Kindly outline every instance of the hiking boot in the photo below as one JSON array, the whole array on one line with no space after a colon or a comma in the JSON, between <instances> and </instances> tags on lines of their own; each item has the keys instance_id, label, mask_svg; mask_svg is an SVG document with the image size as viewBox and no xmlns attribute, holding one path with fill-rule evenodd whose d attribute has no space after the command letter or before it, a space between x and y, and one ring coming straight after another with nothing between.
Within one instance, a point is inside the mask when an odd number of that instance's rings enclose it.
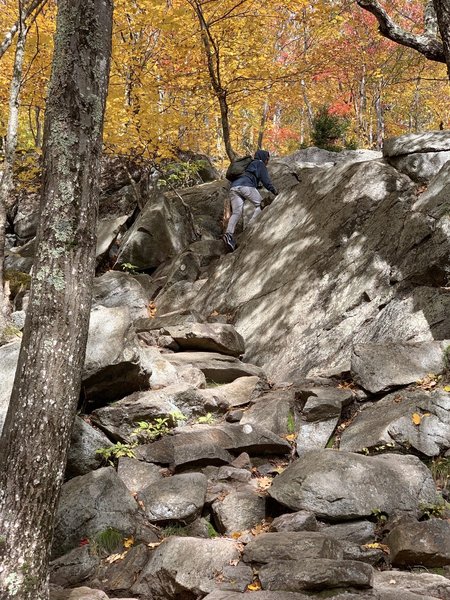
<instances>
[{"instance_id":1,"label":"hiking boot","mask_svg":"<svg viewBox=\"0 0 450 600\"><path fill-rule=\"evenodd\" d=\"M222 238L224 242L226 247L232 252L236 249L236 243L233 237L230 233L225 233Z\"/></svg>"}]
</instances>

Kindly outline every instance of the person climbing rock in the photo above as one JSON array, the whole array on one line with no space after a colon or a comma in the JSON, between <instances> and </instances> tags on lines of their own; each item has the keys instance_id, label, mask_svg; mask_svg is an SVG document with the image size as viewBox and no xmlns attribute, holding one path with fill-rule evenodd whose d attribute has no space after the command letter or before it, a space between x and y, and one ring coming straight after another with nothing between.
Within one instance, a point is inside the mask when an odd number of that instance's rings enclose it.
<instances>
[{"instance_id":1,"label":"person climbing rock","mask_svg":"<svg viewBox=\"0 0 450 600\"><path fill-rule=\"evenodd\" d=\"M254 158L246 168L244 173L231 183L230 192L230 200L232 212L223 239L226 246L233 252L237 246L233 235L237 224L243 213L244 202L248 199L254 206L254 211L249 223L252 223L257 216L261 213L261 206L262 198L258 190L260 183L275 196L279 193L273 185L267 170L266 165L268 164L270 155L268 151L262 150L258 150L255 154Z\"/></svg>"}]
</instances>

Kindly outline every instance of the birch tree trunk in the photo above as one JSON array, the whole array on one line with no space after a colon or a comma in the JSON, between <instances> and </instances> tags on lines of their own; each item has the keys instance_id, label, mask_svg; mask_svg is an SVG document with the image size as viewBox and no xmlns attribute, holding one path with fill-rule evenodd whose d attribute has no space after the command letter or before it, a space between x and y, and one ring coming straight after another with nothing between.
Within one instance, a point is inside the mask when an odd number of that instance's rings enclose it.
<instances>
[{"instance_id":1,"label":"birch tree trunk","mask_svg":"<svg viewBox=\"0 0 450 600\"><path fill-rule=\"evenodd\" d=\"M20 10L21 14L16 22L5 35L0 45L0 60L11 45L15 35L19 31L24 19L28 19L29 16L34 15L33 21L48 1L46 0L32 0L31 2L25 3L20 3Z\"/></svg>"},{"instance_id":2,"label":"birch tree trunk","mask_svg":"<svg viewBox=\"0 0 450 600\"><path fill-rule=\"evenodd\" d=\"M43 180L36 257L33 272L30 300L14 387L0 445L0 597L4 600L48 600L47 570L55 511L62 481L72 425L78 399L87 338L94 267L99 173L104 112L111 50L112 0L59 0L55 50L45 123Z\"/></svg>"},{"instance_id":3,"label":"birch tree trunk","mask_svg":"<svg viewBox=\"0 0 450 600\"><path fill-rule=\"evenodd\" d=\"M6 326L8 320L9 306L9 301L5 290L4 279L5 235L8 204L13 190L13 174L17 144L19 118L20 96L26 40L28 31L25 22L25 12L20 8L18 32L9 99L9 108L7 134L5 140L5 150L3 168L0 178L0 330Z\"/></svg>"}]
</instances>

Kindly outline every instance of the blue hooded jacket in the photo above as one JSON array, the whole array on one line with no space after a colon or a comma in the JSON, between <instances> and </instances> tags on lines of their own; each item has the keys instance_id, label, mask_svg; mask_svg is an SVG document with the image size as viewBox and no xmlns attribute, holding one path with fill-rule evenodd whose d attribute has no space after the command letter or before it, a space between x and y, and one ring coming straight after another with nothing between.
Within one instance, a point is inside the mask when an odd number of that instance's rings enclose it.
<instances>
[{"instance_id":1,"label":"blue hooded jacket","mask_svg":"<svg viewBox=\"0 0 450 600\"><path fill-rule=\"evenodd\" d=\"M260 181L266 189L275 195L277 195L277 191L271 181L265 163L269 158L269 152L262 150L258 150L255 154L254 160L248 166L244 174L232 182L231 187L232 188L240 186L247 187L258 188Z\"/></svg>"}]
</instances>

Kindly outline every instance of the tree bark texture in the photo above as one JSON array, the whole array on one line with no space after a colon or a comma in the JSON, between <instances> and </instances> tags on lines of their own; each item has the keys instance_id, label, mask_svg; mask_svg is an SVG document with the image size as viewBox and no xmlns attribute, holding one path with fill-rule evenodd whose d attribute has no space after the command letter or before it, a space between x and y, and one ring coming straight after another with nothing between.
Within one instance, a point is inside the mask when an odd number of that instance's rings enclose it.
<instances>
[{"instance_id":1,"label":"tree bark texture","mask_svg":"<svg viewBox=\"0 0 450 600\"><path fill-rule=\"evenodd\" d=\"M62 481L70 435L78 399L87 338L95 258L96 224L98 208L98 187L103 125L111 49L112 0L59 0L55 49L44 131L44 167L36 256L33 272L30 300L14 387L0 445L0 599L5 600L48 600L47 570L55 511Z\"/></svg>"}]
</instances>

